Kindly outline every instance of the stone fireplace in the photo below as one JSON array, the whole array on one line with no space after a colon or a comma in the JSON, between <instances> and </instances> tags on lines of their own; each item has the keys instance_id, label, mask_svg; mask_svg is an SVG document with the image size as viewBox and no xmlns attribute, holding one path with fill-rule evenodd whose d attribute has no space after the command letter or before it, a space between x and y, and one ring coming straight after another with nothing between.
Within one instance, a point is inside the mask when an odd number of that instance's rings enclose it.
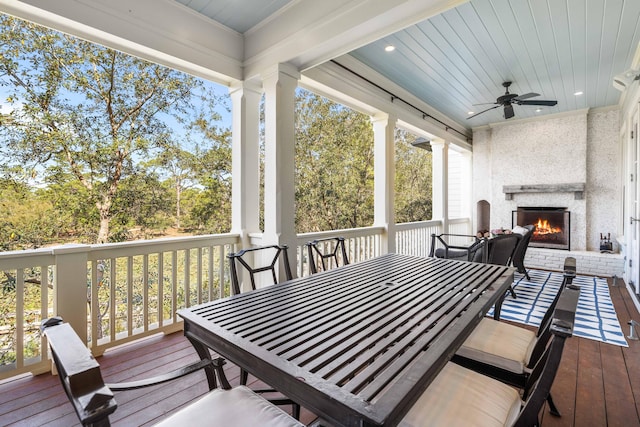
<instances>
[{"instance_id":1,"label":"stone fireplace","mask_svg":"<svg viewBox=\"0 0 640 427\"><path fill-rule=\"evenodd\" d=\"M511 120L473 129L473 204L485 201L490 207L490 229L537 222L537 218L521 220L514 219L514 212L523 207L563 207L569 212L566 227L562 219L563 234L568 241L552 248L535 247L527 256L540 252L540 259L557 256L560 264L564 257L582 252L600 255L600 233L610 233L612 237L623 234L619 210L621 196L618 148L620 127L618 113L614 108L555 115L533 120ZM477 227L477 217L472 225Z\"/></svg>"},{"instance_id":2,"label":"stone fireplace","mask_svg":"<svg viewBox=\"0 0 640 427\"><path fill-rule=\"evenodd\" d=\"M567 115L558 115L542 119L505 122L474 130L473 141L473 191L474 203L485 199L491 206L491 228L510 227L513 221L512 212L520 207L566 207L570 214L570 226L569 246L571 251L599 251L599 233L609 232L616 236L619 215L617 209L620 191L617 181L616 161L610 157L616 154L615 144L619 137L619 126L615 110L592 113L583 111Z\"/></svg>"}]
</instances>

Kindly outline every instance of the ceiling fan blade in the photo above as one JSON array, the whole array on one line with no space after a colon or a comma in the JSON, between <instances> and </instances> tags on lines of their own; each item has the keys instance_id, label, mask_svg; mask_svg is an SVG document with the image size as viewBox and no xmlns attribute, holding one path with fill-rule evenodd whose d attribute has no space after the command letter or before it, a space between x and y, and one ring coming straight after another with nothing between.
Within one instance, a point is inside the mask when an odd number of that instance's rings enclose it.
<instances>
[{"instance_id":1,"label":"ceiling fan blade","mask_svg":"<svg viewBox=\"0 0 640 427\"><path fill-rule=\"evenodd\" d=\"M480 103L472 104L472 106L489 105L494 104L498 104L495 102L488 102L484 103Z\"/></svg>"},{"instance_id":2,"label":"ceiling fan blade","mask_svg":"<svg viewBox=\"0 0 640 427\"><path fill-rule=\"evenodd\" d=\"M522 95L517 96L514 100L518 101L534 97L539 96L541 95L537 93L530 92Z\"/></svg>"},{"instance_id":3,"label":"ceiling fan blade","mask_svg":"<svg viewBox=\"0 0 640 427\"><path fill-rule=\"evenodd\" d=\"M526 105L545 106L553 106L557 105L557 100L531 100L529 101L518 101L517 104L520 105Z\"/></svg>"},{"instance_id":4,"label":"ceiling fan blade","mask_svg":"<svg viewBox=\"0 0 640 427\"><path fill-rule=\"evenodd\" d=\"M500 105L495 105L497 106L494 106L479 112L468 117L466 118L469 119L470 119L479 115L490 110L500 107Z\"/></svg>"},{"instance_id":5,"label":"ceiling fan blade","mask_svg":"<svg viewBox=\"0 0 640 427\"><path fill-rule=\"evenodd\" d=\"M507 119L513 118L515 114L514 113L513 105L511 104L506 104L504 107L504 118Z\"/></svg>"}]
</instances>

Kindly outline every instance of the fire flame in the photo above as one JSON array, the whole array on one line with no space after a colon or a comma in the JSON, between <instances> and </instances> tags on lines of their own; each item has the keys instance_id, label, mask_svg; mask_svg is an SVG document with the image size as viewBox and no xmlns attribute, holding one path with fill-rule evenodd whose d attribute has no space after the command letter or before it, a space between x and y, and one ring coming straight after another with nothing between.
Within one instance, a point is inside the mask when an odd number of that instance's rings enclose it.
<instances>
[{"instance_id":1,"label":"fire flame","mask_svg":"<svg viewBox=\"0 0 640 427\"><path fill-rule=\"evenodd\" d=\"M535 233L541 235L561 233L562 229L558 227L554 227L547 221L549 220L543 220L539 218L537 223L536 225L536 229Z\"/></svg>"}]
</instances>

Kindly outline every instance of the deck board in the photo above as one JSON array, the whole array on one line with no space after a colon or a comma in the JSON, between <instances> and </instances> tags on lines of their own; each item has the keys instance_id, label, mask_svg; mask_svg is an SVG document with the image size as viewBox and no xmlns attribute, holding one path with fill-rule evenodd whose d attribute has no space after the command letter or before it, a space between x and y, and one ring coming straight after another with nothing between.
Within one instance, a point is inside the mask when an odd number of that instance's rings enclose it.
<instances>
[{"instance_id":1,"label":"deck board","mask_svg":"<svg viewBox=\"0 0 640 427\"><path fill-rule=\"evenodd\" d=\"M629 349L580 338L571 338L565 347L562 362L552 389L554 399L563 416L559 418L550 415L545 407L541 415L543 427L576 426L640 426L640 341L629 341ZM35 426L64 427L78 425L77 419L60 386L58 378L47 373L35 377L25 376L3 381L0 385L0 426ZM109 351L99 359L106 382L115 382L150 376L197 359L189 342L179 333L169 335L157 335ZM200 372L177 381L148 389L119 392L115 396L120 405L112 419L113 426L135 426L150 425L207 391L204 373ZM611 295L625 335L629 333L628 320L633 319L640 321L640 317L624 286L610 286ZM233 386L238 383L239 369L230 363L224 368ZM301 419L306 424L311 423L316 417L303 408Z\"/></svg>"},{"instance_id":2,"label":"deck board","mask_svg":"<svg viewBox=\"0 0 640 427\"><path fill-rule=\"evenodd\" d=\"M606 426L606 409L604 395L603 372L600 354L600 343L592 340L580 340L578 354L578 371L575 410L575 425L580 426ZM600 396L600 399L592 399L595 395Z\"/></svg>"}]
</instances>

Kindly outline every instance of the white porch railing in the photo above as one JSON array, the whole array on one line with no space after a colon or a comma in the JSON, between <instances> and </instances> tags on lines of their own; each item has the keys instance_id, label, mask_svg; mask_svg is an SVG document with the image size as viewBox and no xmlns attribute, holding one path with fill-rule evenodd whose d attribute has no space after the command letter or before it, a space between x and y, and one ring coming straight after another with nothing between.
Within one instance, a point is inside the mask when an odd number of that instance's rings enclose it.
<instances>
[{"instance_id":1,"label":"white porch railing","mask_svg":"<svg viewBox=\"0 0 640 427\"><path fill-rule=\"evenodd\" d=\"M2 317L0 321L0 379L27 372L41 373L49 369L45 347L45 342L38 332L40 320L53 314L54 300L54 282L53 277L55 258L52 250L38 250L7 252L0 254L1 289L0 308Z\"/></svg>"},{"instance_id":2,"label":"white porch railing","mask_svg":"<svg viewBox=\"0 0 640 427\"><path fill-rule=\"evenodd\" d=\"M178 309L230 295L227 254L238 249L239 235L225 234L98 245L75 245L33 250L0 253L0 267L2 288L0 334L0 379L26 372L40 373L49 369L44 341L37 332L41 320L59 313L61 305L72 312L88 313L75 317L74 329L86 332L87 340L96 356L108 348L158 332L170 332L181 329L182 323L175 314ZM383 227L366 227L360 228L301 234L297 236L295 257L290 257L297 276L309 275L309 269L305 243L315 239L337 236L344 237L350 262L354 263L381 255ZM396 252L427 257L432 234L441 232L441 221L427 221L396 225ZM450 221L450 232L468 233L470 220ZM76 286L69 286L70 281L76 281Z\"/></svg>"},{"instance_id":3,"label":"white porch railing","mask_svg":"<svg viewBox=\"0 0 640 427\"><path fill-rule=\"evenodd\" d=\"M0 324L0 379L26 372L40 373L49 369L45 344L37 332L41 320L60 313L60 306L65 306L69 317L75 319L74 327L78 332L84 331L95 355L101 354L107 348L159 332L171 332L182 328L175 314L177 309L230 295L226 255L234 250L239 240L238 235L226 234L130 242L115 244L62 246L44 249L0 253L0 270L3 274L2 282L2 317ZM82 313L88 312L87 316L73 316L75 311ZM80 282L81 286L70 286L71 281Z\"/></svg>"},{"instance_id":4,"label":"white porch railing","mask_svg":"<svg viewBox=\"0 0 640 427\"><path fill-rule=\"evenodd\" d=\"M438 220L427 221L406 223L396 225L396 251L402 254L427 257L430 253L431 237L432 234L438 234L442 233L442 221Z\"/></svg>"},{"instance_id":5,"label":"white porch railing","mask_svg":"<svg viewBox=\"0 0 640 427\"><path fill-rule=\"evenodd\" d=\"M458 234L475 235L475 232L472 232L471 227L471 222L470 218L458 218L454 219L450 219L448 222L449 226L448 227L448 233L453 234Z\"/></svg>"},{"instance_id":6,"label":"white porch railing","mask_svg":"<svg viewBox=\"0 0 640 427\"><path fill-rule=\"evenodd\" d=\"M238 235L225 234L191 237L163 239L92 246L89 256L89 271L91 287L90 302L91 311L88 335L94 354L101 354L106 348L148 335L160 332L173 332L182 328L182 324L177 317L176 310L231 295L226 254L235 251L239 239Z\"/></svg>"}]
</instances>

